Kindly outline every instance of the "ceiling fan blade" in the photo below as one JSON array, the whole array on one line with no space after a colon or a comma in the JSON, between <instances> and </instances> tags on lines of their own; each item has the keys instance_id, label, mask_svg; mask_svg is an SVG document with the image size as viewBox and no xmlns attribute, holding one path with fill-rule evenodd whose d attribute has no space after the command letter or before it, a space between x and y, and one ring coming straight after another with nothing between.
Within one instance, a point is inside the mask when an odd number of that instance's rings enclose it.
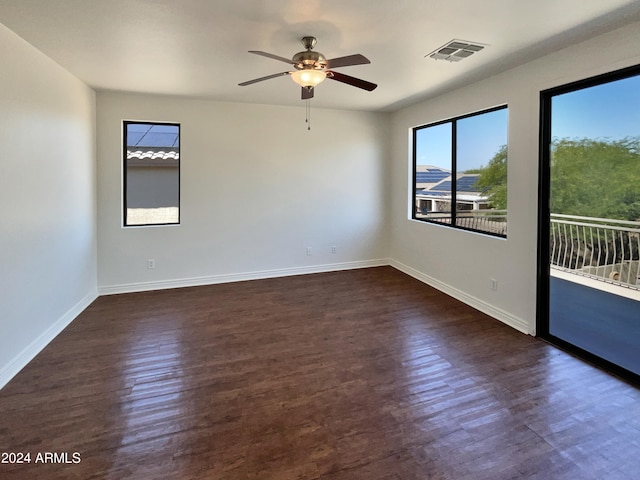
<instances>
[{"instance_id":1,"label":"ceiling fan blade","mask_svg":"<svg viewBox=\"0 0 640 480\"><path fill-rule=\"evenodd\" d=\"M347 75L338 72L328 71L326 73L328 78L350 85L369 91L371 91L377 88L377 84L376 84L363 80Z\"/></svg>"},{"instance_id":2,"label":"ceiling fan blade","mask_svg":"<svg viewBox=\"0 0 640 480\"><path fill-rule=\"evenodd\" d=\"M345 56L327 60L327 64L326 69L349 66L353 65L370 64L370 60L360 54L355 54L353 55Z\"/></svg>"},{"instance_id":3,"label":"ceiling fan blade","mask_svg":"<svg viewBox=\"0 0 640 480\"><path fill-rule=\"evenodd\" d=\"M287 71L288 72L283 72L266 76L247 81L237 84L240 86L245 86L259 82L278 77L288 75L291 73Z\"/></svg>"},{"instance_id":4,"label":"ceiling fan blade","mask_svg":"<svg viewBox=\"0 0 640 480\"><path fill-rule=\"evenodd\" d=\"M305 86L301 87L302 91L301 95L301 99L304 100L310 99L314 97L314 88L312 87L303 87Z\"/></svg>"},{"instance_id":5,"label":"ceiling fan blade","mask_svg":"<svg viewBox=\"0 0 640 480\"><path fill-rule=\"evenodd\" d=\"M289 64L293 65L291 59L287 59L287 58L261 51L249 51L249 53L250 53L281 61Z\"/></svg>"}]
</instances>

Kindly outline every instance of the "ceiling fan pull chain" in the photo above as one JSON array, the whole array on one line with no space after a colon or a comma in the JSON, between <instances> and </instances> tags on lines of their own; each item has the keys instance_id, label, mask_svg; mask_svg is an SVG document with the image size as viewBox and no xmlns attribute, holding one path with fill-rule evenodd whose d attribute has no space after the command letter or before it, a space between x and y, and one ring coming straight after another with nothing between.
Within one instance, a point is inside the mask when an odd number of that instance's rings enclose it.
<instances>
[{"instance_id":1,"label":"ceiling fan pull chain","mask_svg":"<svg viewBox=\"0 0 640 480\"><path fill-rule=\"evenodd\" d=\"M307 130L310 131L311 129L311 124L310 111L311 113L310 106L310 99L307 99L306 102L306 116Z\"/></svg>"}]
</instances>

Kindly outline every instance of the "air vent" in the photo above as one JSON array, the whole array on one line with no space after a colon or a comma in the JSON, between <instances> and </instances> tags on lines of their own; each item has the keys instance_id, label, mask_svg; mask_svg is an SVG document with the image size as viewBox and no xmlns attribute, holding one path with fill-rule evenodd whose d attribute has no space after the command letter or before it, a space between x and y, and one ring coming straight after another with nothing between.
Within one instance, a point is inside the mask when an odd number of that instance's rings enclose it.
<instances>
[{"instance_id":1,"label":"air vent","mask_svg":"<svg viewBox=\"0 0 640 480\"><path fill-rule=\"evenodd\" d=\"M424 56L438 60L446 60L452 62L457 62L462 60L485 48L488 45L475 42L469 42L455 39Z\"/></svg>"}]
</instances>

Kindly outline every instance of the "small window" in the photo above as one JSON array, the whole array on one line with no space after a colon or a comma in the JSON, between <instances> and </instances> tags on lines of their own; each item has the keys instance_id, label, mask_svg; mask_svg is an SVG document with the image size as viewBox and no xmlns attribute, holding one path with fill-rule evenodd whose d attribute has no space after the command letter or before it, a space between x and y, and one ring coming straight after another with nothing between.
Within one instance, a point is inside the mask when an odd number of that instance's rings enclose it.
<instances>
[{"instance_id":1,"label":"small window","mask_svg":"<svg viewBox=\"0 0 640 480\"><path fill-rule=\"evenodd\" d=\"M180 194L180 124L136 122L126 121L123 124L124 150L124 202L124 226L167 225L180 224L179 198Z\"/></svg>"},{"instance_id":2,"label":"small window","mask_svg":"<svg viewBox=\"0 0 640 480\"><path fill-rule=\"evenodd\" d=\"M505 237L507 229L507 106L495 108L420 127L413 128L413 177L412 219Z\"/></svg>"}]
</instances>

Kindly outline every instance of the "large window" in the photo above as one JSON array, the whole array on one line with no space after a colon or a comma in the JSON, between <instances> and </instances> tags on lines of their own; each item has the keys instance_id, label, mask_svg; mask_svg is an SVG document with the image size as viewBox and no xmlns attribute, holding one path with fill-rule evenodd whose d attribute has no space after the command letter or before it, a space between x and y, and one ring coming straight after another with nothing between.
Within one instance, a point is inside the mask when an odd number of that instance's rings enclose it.
<instances>
[{"instance_id":1,"label":"large window","mask_svg":"<svg viewBox=\"0 0 640 480\"><path fill-rule=\"evenodd\" d=\"M447 120L413 129L413 219L505 237L507 229L507 106L496 108Z\"/></svg>"},{"instance_id":2,"label":"large window","mask_svg":"<svg viewBox=\"0 0 640 480\"><path fill-rule=\"evenodd\" d=\"M178 124L124 121L123 127L124 146L123 150L124 164L124 213L124 226L163 225L179 224L180 170L180 128Z\"/></svg>"}]
</instances>

